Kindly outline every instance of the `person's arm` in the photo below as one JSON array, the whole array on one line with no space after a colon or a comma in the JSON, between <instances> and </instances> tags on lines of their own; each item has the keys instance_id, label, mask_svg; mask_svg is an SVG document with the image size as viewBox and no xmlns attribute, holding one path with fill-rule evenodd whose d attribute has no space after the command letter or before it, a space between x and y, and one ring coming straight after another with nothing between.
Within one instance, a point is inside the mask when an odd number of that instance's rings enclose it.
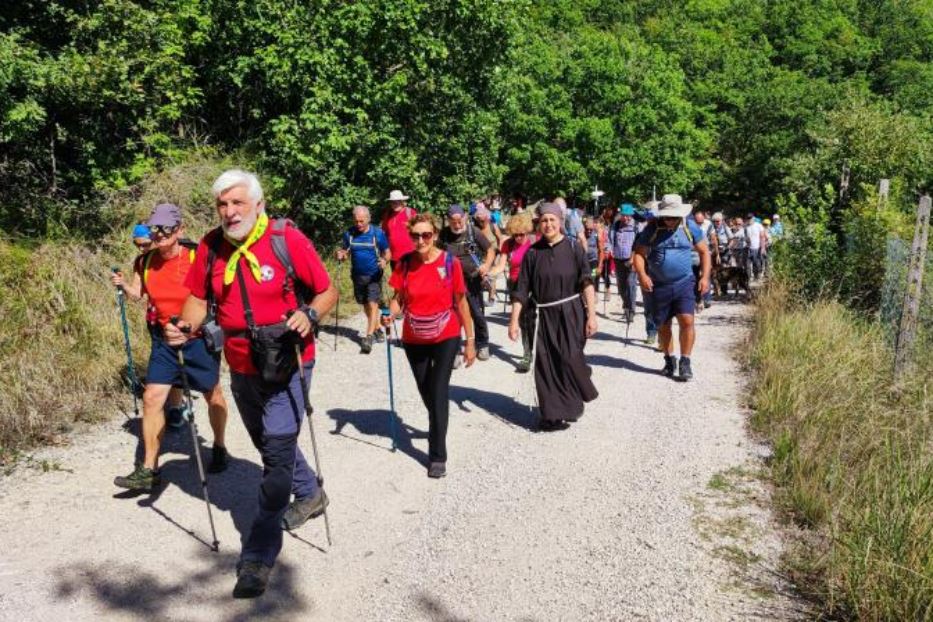
<instances>
[{"instance_id":1,"label":"person's arm","mask_svg":"<svg viewBox=\"0 0 933 622\"><path fill-rule=\"evenodd\" d=\"M464 359L464 364L467 368L472 365L476 357L476 348L474 327L467 298L464 294L455 294L454 296L456 309L465 333L465 343L463 355Z\"/></svg>"},{"instance_id":2,"label":"person's arm","mask_svg":"<svg viewBox=\"0 0 933 622\"><path fill-rule=\"evenodd\" d=\"M482 264L478 268L478 273L480 277L485 277L488 273L492 265L495 258L495 249L488 239L480 231L480 237L476 237L477 244L484 252Z\"/></svg>"},{"instance_id":3,"label":"person's arm","mask_svg":"<svg viewBox=\"0 0 933 622\"><path fill-rule=\"evenodd\" d=\"M207 315L207 301L190 294L185 301L178 324L167 323L163 330L165 340L168 345L175 347L183 345L190 337L197 332Z\"/></svg>"},{"instance_id":4,"label":"person's arm","mask_svg":"<svg viewBox=\"0 0 933 622\"><path fill-rule=\"evenodd\" d=\"M336 256L339 261L343 261L347 258L348 254L348 250L350 243L349 238L349 234L345 232L341 239L341 245L336 251Z\"/></svg>"},{"instance_id":5,"label":"person's arm","mask_svg":"<svg viewBox=\"0 0 933 622\"><path fill-rule=\"evenodd\" d=\"M519 319L522 309L527 303L527 299L530 293L530 278L531 264L534 260L535 254L533 248L529 248L523 256L515 289L512 293L512 306L508 330L508 336L513 342L518 339L520 334Z\"/></svg>"},{"instance_id":6,"label":"person's arm","mask_svg":"<svg viewBox=\"0 0 933 622\"><path fill-rule=\"evenodd\" d=\"M649 292L653 291L653 282L646 272L646 259L649 250L647 246L636 245L632 257L633 267L637 275L640 287L645 291Z\"/></svg>"},{"instance_id":7,"label":"person's arm","mask_svg":"<svg viewBox=\"0 0 933 622\"><path fill-rule=\"evenodd\" d=\"M489 275L494 277L503 272L507 269L508 253L502 251L496 258L493 266L489 273Z\"/></svg>"},{"instance_id":8,"label":"person's arm","mask_svg":"<svg viewBox=\"0 0 933 622\"><path fill-rule=\"evenodd\" d=\"M701 266L701 277L697 287L700 294L704 294L708 291L711 269L711 255L708 247L706 241L702 241L694 246L699 255Z\"/></svg>"}]
</instances>

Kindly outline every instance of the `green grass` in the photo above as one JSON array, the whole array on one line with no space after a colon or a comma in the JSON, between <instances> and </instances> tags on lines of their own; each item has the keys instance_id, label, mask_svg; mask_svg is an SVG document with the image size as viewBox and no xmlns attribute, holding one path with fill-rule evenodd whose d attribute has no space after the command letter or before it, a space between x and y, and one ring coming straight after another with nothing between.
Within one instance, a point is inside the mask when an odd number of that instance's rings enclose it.
<instances>
[{"instance_id":1,"label":"green grass","mask_svg":"<svg viewBox=\"0 0 933 622\"><path fill-rule=\"evenodd\" d=\"M774 449L771 472L777 486L777 502L797 524L810 529L807 539L796 544L785 559L797 585L822 605L824 615L869 620L933 620L933 413L928 380L933 354L922 352L912 375L893 389L892 353L879 326L861 319L836 302L790 305L790 294L778 284L759 298L749 364L753 372L751 399L754 410L752 426L770 440Z\"/></svg>"}]
</instances>

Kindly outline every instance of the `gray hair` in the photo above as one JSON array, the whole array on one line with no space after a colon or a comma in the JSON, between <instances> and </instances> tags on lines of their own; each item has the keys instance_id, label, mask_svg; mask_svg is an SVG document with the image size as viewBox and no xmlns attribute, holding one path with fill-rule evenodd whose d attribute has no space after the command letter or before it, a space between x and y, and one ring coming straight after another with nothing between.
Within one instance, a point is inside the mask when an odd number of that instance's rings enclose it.
<instances>
[{"instance_id":1,"label":"gray hair","mask_svg":"<svg viewBox=\"0 0 933 622\"><path fill-rule=\"evenodd\" d=\"M263 200L263 190L258 178L255 174L239 169L229 169L221 174L214 182L211 189L214 197L217 198L226 191L237 186L242 186L246 188L249 198L253 201L257 203Z\"/></svg>"},{"instance_id":2,"label":"gray hair","mask_svg":"<svg viewBox=\"0 0 933 622\"><path fill-rule=\"evenodd\" d=\"M352 213L354 216L358 213L363 213L369 218L371 218L370 211L368 207L364 205L357 205L352 208Z\"/></svg>"}]
</instances>

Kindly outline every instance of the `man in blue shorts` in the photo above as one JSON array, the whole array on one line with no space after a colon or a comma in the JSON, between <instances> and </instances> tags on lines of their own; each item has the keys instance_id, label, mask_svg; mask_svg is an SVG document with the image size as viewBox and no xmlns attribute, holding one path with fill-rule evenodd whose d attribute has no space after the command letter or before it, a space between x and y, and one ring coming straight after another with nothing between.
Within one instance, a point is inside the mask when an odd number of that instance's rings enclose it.
<instances>
[{"instance_id":1,"label":"man in blue shorts","mask_svg":"<svg viewBox=\"0 0 933 622\"><path fill-rule=\"evenodd\" d=\"M695 224L685 220L692 210L692 205L683 203L679 195L664 195L659 206L657 216L636 238L633 264L642 289L651 294L653 320L659 328L659 346L665 357L664 375L673 378L678 366L674 352L672 321L676 317L679 325L680 357L678 380L687 381L693 377L690 359L695 339L694 319L696 292L703 294L708 290L711 266L710 253L704 236ZM699 253L701 265L698 285L692 271L692 251Z\"/></svg>"},{"instance_id":2,"label":"man in blue shorts","mask_svg":"<svg viewBox=\"0 0 933 622\"><path fill-rule=\"evenodd\" d=\"M379 327L380 321L379 303L382 297L382 283L383 269L391 259L388 241L382 230L372 226L370 212L367 206L359 205L353 208L354 224L342 236L342 248L337 250L337 260L344 261L349 254L351 262L351 276L353 283L355 301L363 306L367 321L366 333L361 342L361 353L367 354L371 352L374 341L382 342L384 338L382 331Z\"/></svg>"}]
</instances>

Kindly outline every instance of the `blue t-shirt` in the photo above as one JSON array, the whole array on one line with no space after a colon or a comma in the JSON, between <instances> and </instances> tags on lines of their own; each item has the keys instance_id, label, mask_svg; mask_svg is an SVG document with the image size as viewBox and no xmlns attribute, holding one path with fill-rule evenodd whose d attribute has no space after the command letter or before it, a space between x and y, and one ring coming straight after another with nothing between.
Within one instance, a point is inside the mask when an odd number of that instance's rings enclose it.
<instances>
[{"instance_id":1,"label":"blue t-shirt","mask_svg":"<svg viewBox=\"0 0 933 622\"><path fill-rule=\"evenodd\" d=\"M693 242L688 237L683 223L674 230L660 228L652 221L636 238L635 245L649 247L646 264L648 274L656 285L675 284L687 278L693 278L692 263L693 245L704 241L702 232L695 223L687 222Z\"/></svg>"},{"instance_id":2,"label":"blue t-shirt","mask_svg":"<svg viewBox=\"0 0 933 622\"><path fill-rule=\"evenodd\" d=\"M351 275L356 276L370 276L380 273L378 258L390 247L384 233L380 228L370 225L366 232L361 233L355 225L351 227L343 234L342 247L350 250L351 266Z\"/></svg>"}]
</instances>

